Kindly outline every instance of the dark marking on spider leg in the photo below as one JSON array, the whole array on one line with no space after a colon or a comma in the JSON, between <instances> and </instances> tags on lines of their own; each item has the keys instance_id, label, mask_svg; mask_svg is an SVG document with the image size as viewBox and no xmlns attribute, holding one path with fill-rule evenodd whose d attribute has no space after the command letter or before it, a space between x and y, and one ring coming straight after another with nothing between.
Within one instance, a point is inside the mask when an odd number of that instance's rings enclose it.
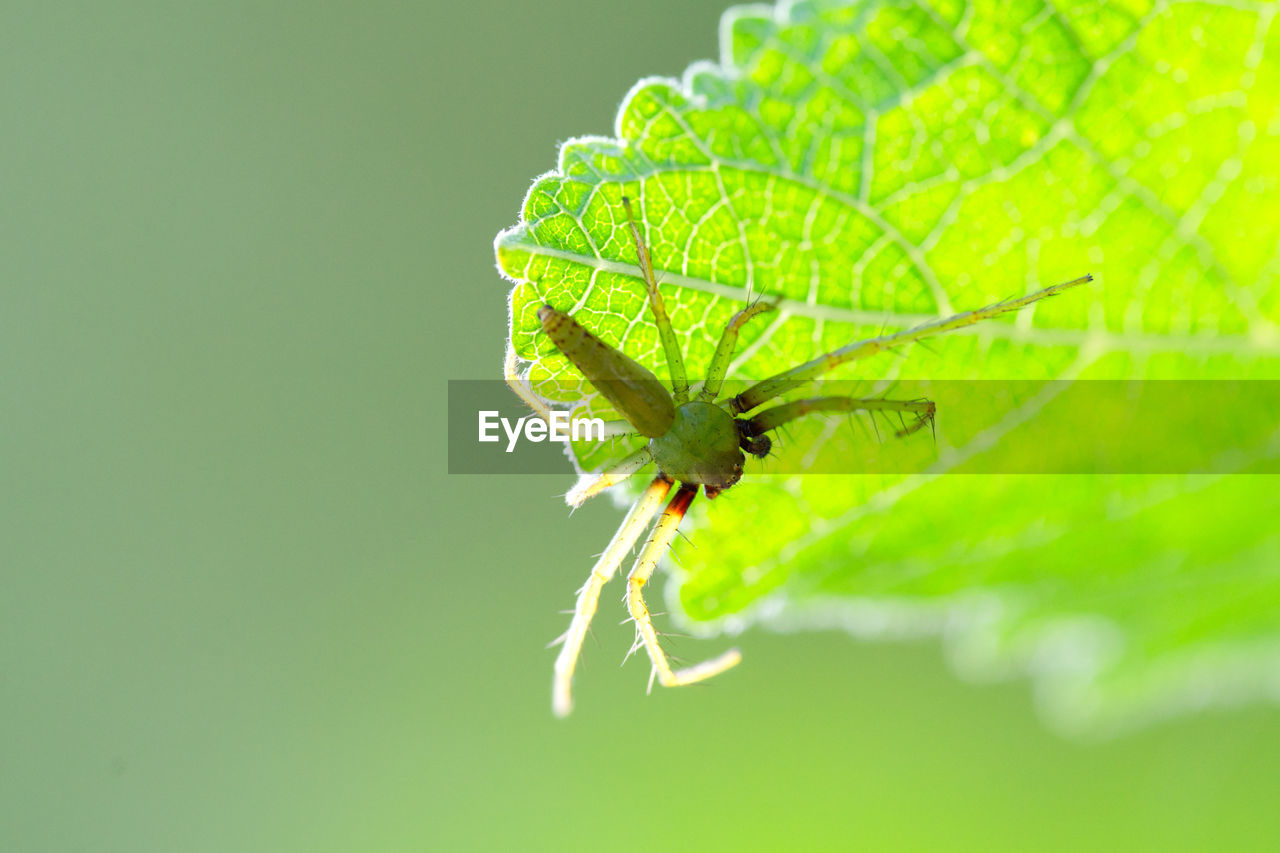
<instances>
[{"instance_id":1,"label":"dark marking on spider leg","mask_svg":"<svg viewBox=\"0 0 1280 853\"><path fill-rule=\"evenodd\" d=\"M772 440L766 435L751 432L750 420L740 419L735 421L738 430L741 448L747 453L760 458L765 458L772 448Z\"/></svg>"}]
</instances>

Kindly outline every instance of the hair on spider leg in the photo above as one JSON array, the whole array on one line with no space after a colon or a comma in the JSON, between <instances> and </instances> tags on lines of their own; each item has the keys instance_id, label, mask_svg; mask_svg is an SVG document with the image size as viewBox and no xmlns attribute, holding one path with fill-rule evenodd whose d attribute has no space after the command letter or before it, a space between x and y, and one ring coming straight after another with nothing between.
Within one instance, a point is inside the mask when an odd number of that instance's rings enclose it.
<instances>
[{"instance_id":1,"label":"hair on spider leg","mask_svg":"<svg viewBox=\"0 0 1280 853\"><path fill-rule=\"evenodd\" d=\"M868 414L864 412L854 412L852 411L847 414L852 424L856 424L863 434L869 440L874 441L878 440L878 432L874 433L868 429L864 420L864 416Z\"/></svg>"},{"instance_id":2,"label":"hair on spider leg","mask_svg":"<svg viewBox=\"0 0 1280 853\"><path fill-rule=\"evenodd\" d=\"M849 410L845 415L846 422L850 432L852 432L855 425L858 423L855 411Z\"/></svg>"},{"instance_id":3,"label":"hair on spider leg","mask_svg":"<svg viewBox=\"0 0 1280 853\"><path fill-rule=\"evenodd\" d=\"M676 535L690 547L696 550L697 546L691 537L682 529L677 529ZM679 565L679 557L674 548L674 543L668 547L668 553L675 562Z\"/></svg>"},{"instance_id":4,"label":"hair on spider leg","mask_svg":"<svg viewBox=\"0 0 1280 853\"><path fill-rule=\"evenodd\" d=\"M682 667L688 663L689 659L679 655L672 654L668 648L667 653L667 657L670 662L678 667Z\"/></svg>"},{"instance_id":5,"label":"hair on spider leg","mask_svg":"<svg viewBox=\"0 0 1280 853\"><path fill-rule=\"evenodd\" d=\"M877 410L869 410L867 413L868 417L875 435L875 439L878 444L883 444L883 438L880 433L876 419Z\"/></svg>"},{"instance_id":6,"label":"hair on spider leg","mask_svg":"<svg viewBox=\"0 0 1280 853\"><path fill-rule=\"evenodd\" d=\"M620 663L620 668L625 665L634 654L640 650L644 645L637 635L637 638L629 648Z\"/></svg>"},{"instance_id":7,"label":"hair on spider leg","mask_svg":"<svg viewBox=\"0 0 1280 853\"><path fill-rule=\"evenodd\" d=\"M912 346L917 342L897 347L893 347L883 351L883 353L888 355L901 361L905 361L908 357Z\"/></svg>"},{"instance_id":8,"label":"hair on spider leg","mask_svg":"<svg viewBox=\"0 0 1280 853\"><path fill-rule=\"evenodd\" d=\"M679 558L671 544L667 546L666 556L676 565L677 568L682 568ZM680 535L679 530L676 535Z\"/></svg>"},{"instance_id":9,"label":"hair on spider leg","mask_svg":"<svg viewBox=\"0 0 1280 853\"><path fill-rule=\"evenodd\" d=\"M662 632L658 632L658 636L663 643L664 649L670 662L678 667L682 667L690 663L691 659L683 655L671 652L673 648L679 648L680 640L692 640L697 639L685 634Z\"/></svg>"},{"instance_id":10,"label":"hair on spider leg","mask_svg":"<svg viewBox=\"0 0 1280 853\"><path fill-rule=\"evenodd\" d=\"M763 302L769 304L775 309L783 302L784 296L780 293L770 297L764 292L759 292L752 298L748 300L748 308L753 308L757 305Z\"/></svg>"},{"instance_id":11,"label":"hair on spider leg","mask_svg":"<svg viewBox=\"0 0 1280 853\"><path fill-rule=\"evenodd\" d=\"M575 503L568 500L569 495L573 493L577 487L577 483L564 493L555 493L554 495L559 501L568 505L569 509L569 517L571 518L585 501ZM599 557L598 553L595 557Z\"/></svg>"},{"instance_id":12,"label":"hair on spider leg","mask_svg":"<svg viewBox=\"0 0 1280 853\"><path fill-rule=\"evenodd\" d=\"M939 351L930 343L923 341L915 341L914 345L918 346L935 356L939 355Z\"/></svg>"},{"instance_id":13,"label":"hair on spider leg","mask_svg":"<svg viewBox=\"0 0 1280 853\"><path fill-rule=\"evenodd\" d=\"M794 437L791 433L789 428L785 425L779 427L774 430L775 436L781 436L785 441L779 443L775 437L775 444L786 444L794 441Z\"/></svg>"},{"instance_id":14,"label":"hair on spider leg","mask_svg":"<svg viewBox=\"0 0 1280 853\"><path fill-rule=\"evenodd\" d=\"M933 411L929 412L925 417L930 427L932 442L936 450L937 443L936 428L936 406Z\"/></svg>"},{"instance_id":15,"label":"hair on spider leg","mask_svg":"<svg viewBox=\"0 0 1280 853\"><path fill-rule=\"evenodd\" d=\"M570 632L567 630L548 644L545 648L551 648L563 644ZM587 632L598 645L598 640L591 625L587 625ZM559 615L571 615L575 612L572 610L560 610Z\"/></svg>"}]
</instances>

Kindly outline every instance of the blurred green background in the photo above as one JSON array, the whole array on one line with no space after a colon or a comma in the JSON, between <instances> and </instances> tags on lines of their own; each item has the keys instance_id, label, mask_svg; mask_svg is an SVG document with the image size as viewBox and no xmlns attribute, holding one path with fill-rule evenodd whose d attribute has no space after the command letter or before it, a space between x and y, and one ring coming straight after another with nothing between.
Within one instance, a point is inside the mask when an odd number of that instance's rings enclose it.
<instances>
[{"instance_id":1,"label":"blurred green background","mask_svg":"<svg viewBox=\"0 0 1280 853\"><path fill-rule=\"evenodd\" d=\"M949 674L938 643L868 647L839 634L743 636L746 664L703 688L645 694L646 665L617 666L631 638L610 592L578 685L578 711L566 722L549 714L550 640L620 513L603 501L570 517L559 499L572 477L451 477L446 474L443 411L447 379L497 377L505 333L506 287L492 266L492 235L515 221L524 190L569 135L610 132L616 103L640 75L677 74L692 60L715 57L720 2L554 0L538 4L6 2L0 12L0 424L0 849L8 851L295 851L774 849L1273 849L1280 840L1280 714L1258 707L1174 721L1106 744L1066 742L1042 728L1025 684L966 685ZM690 657L718 652L726 641L683 641Z\"/></svg>"}]
</instances>

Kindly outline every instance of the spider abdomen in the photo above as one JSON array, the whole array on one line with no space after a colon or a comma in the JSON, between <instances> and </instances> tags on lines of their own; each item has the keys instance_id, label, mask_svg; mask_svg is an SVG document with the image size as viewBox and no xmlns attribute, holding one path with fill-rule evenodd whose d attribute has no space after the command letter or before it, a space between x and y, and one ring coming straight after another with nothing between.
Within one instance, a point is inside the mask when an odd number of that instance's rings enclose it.
<instances>
[{"instance_id":1,"label":"spider abdomen","mask_svg":"<svg viewBox=\"0 0 1280 853\"><path fill-rule=\"evenodd\" d=\"M712 403L695 400L678 405L670 428L663 435L650 439L649 448L659 469L669 477L680 482L703 485L710 496L728 487L741 479L745 457L740 446L740 436L733 416Z\"/></svg>"}]
</instances>

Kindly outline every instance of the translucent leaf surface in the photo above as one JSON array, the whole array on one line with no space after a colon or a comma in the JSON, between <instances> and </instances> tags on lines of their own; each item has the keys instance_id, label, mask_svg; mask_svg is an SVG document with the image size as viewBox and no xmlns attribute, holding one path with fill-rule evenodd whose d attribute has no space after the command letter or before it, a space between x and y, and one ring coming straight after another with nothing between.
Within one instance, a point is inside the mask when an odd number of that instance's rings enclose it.
<instances>
[{"instance_id":1,"label":"translucent leaf surface","mask_svg":"<svg viewBox=\"0 0 1280 853\"><path fill-rule=\"evenodd\" d=\"M1280 32L1272 3L862 3L740 7L725 14L719 64L694 64L680 80L644 79L625 97L613 139L581 138L564 144L557 170L539 178L526 197L521 223L496 239L499 267L513 282L511 339L537 387L551 399L576 400L573 371L539 331L535 310L549 301L664 376L661 346L648 315L619 198L634 197L693 376L704 366L725 323L751 293L780 297L780 311L746 329L732 375L760 379L839 345L1092 272L1090 288L894 357L857 364L857 378L1280 378ZM971 476L946 473L981 448L948 437L944 410L931 472L912 476L780 476L764 461L717 501L695 504L696 535L679 549L673 603L706 632L763 623L786 628L842 627L868 637L941 632L958 667L979 677L1030 671L1051 716L1065 726L1101 730L1190 708L1280 693L1280 482L1269 476ZM1037 417L1048 401L1038 398L1004 411L984 441ZM797 426L791 448L867 437L818 425ZM1280 453L1280 433L1240 455L1240 468Z\"/></svg>"}]
</instances>

